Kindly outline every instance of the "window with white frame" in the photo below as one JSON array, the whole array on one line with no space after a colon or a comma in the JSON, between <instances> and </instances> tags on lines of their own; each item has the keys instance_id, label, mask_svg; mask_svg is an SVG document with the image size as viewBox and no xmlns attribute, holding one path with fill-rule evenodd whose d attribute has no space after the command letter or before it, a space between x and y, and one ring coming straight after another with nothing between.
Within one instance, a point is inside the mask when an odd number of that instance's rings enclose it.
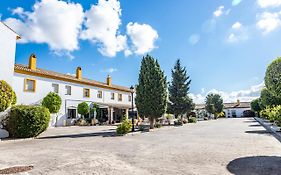
<instances>
[{"instance_id":1,"label":"window with white frame","mask_svg":"<svg viewBox=\"0 0 281 175\"><path fill-rule=\"evenodd\" d=\"M56 84L54 83L52 84L53 92L58 93L59 93L59 84Z\"/></svg>"},{"instance_id":2,"label":"window with white frame","mask_svg":"<svg viewBox=\"0 0 281 175\"><path fill-rule=\"evenodd\" d=\"M67 85L65 86L66 90L66 95L71 95L71 86Z\"/></svg>"},{"instance_id":3,"label":"window with white frame","mask_svg":"<svg viewBox=\"0 0 281 175\"><path fill-rule=\"evenodd\" d=\"M132 97L129 93L128 97L128 101L131 102L132 101Z\"/></svg>"}]
</instances>

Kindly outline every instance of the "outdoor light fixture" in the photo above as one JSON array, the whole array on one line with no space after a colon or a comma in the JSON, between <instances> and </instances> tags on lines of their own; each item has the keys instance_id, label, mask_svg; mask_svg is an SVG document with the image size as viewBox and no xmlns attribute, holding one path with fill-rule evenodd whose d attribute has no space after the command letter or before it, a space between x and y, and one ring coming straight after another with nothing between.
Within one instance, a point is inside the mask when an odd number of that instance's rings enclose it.
<instances>
[{"instance_id":1,"label":"outdoor light fixture","mask_svg":"<svg viewBox=\"0 0 281 175\"><path fill-rule=\"evenodd\" d=\"M133 114L134 109L133 100L134 100L133 96L134 92L134 86L131 86L130 89L132 90L131 93L131 98L132 106L131 110L132 120L132 132L136 131L135 130L134 127L134 112Z\"/></svg>"}]
</instances>

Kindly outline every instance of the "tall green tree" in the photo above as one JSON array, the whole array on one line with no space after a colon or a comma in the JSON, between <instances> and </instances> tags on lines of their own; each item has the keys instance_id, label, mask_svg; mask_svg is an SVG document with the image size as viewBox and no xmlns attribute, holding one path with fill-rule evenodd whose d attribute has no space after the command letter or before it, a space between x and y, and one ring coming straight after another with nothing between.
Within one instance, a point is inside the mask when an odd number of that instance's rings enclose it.
<instances>
[{"instance_id":1,"label":"tall green tree","mask_svg":"<svg viewBox=\"0 0 281 175\"><path fill-rule=\"evenodd\" d=\"M270 107L278 105L281 105L281 98L274 95L274 93L273 93L266 88L264 88L263 90L262 88L260 99L260 104L262 108Z\"/></svg>"},{"instance_id":2,"label":"tall green tree","mask_svg":"<svg viewBox=\"0 0 281 175\"><path fill-rule=\"evenodd\" d=\"M136 88L136 105L140 116L149 118L150 124L150 128L154 128L155 119L162 117L166 110L167 102L167 84L166 77L160 67L159 63L152 56L148 55L142 59L140 72L139 75L138 84Z\"/></svg>"},{"instance_id":3,"label":"tall green tree","mask_svg":"<svg viewBox=\"0 0 281 175\"><path fill-rule=\"evenodd\" d=\"M173 113L174 114L176 118L185 114L191 112L193 105L194 107L192 99L188 96L191 81L189 76L187 74L186 68L182 66L180 60L178 59L172 71L172 80L169 86L169 98L168 109L169 113Z\"/></svg>"},{"instance_id":4,"label":"tall green tree","mask_svg":"<svg viewBox=\"0 0 281 175\"><path fill-rule=\"evenodd\" d=\"M276 96L281 98L281 57L279 57L271 63L267 68L266 72L265 81L266 88L273 94Z\"/></svg>"},{"instance_id":5,"label":"tall green tree","mask_svg":"<svg viewBox=\"0 0 281 175\"><path fill-rule=\"evenodd\" d=\"M215 115L215 118L217 118L218 114L222 112L223 112L224 104L223 106L223 101L222 97L218 94L216 94L210 93L212 94L208 94L206 98L206 103L205 107L206 111L210 113Z\"/></svg>"},{"instance_id":6,"label":"tall green tree","mask_svg":"<svg viewBox=\"0 0 281 175\"><path fill-rule=\"evenodd\" d=\"M262 110L260 103L260 98L258 98L251 101L251 110L258 113Z\"/></svg>"}]
</instances>

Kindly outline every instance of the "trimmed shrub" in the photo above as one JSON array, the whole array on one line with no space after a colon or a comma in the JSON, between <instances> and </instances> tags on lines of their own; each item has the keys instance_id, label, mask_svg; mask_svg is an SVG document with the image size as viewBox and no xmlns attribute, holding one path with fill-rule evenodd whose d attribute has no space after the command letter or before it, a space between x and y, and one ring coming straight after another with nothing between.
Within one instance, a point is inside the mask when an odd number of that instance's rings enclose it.
<instances>
[{"instance_id":1,"label":"trimmed shrub","mask_svg":"<svg viewBox=\"0 0 281 175\"><path fill-rule=\"evenodd\" d=\"M78 104L78 114L82 115L83 117L88 114L89 114L90 110L90 109L89 105L85 102L81 102L83 103Z\"/></svg>"},{"instance_id":2,"label":"trimmed shrub","mask_svg":"<svg viewBox=\"0 0 281 175\"><path fill-rule=\"evenodd\" d=\"M48 126L50 119L50 113L48 109L42 106L28 106L21 105L17 106L13 106L11 109L10 115L7 119L5 128L9 131L11 137L16 138L24 138L35 137L46 130Z\"/></svg>"},{"instance_id":3,"label":"trimmed shrub","mask_svg":"<svg viewBox=\"0 0 281 175\"><path fill-rule=\"evenodd\" d=\"M191 117L188 119L188 123L197 123L197 121L196 117Z\"/></svg>"},{"instance_id":4,"label":"trimmed shrub","mask_svg":"<svg viewBox=\"0 0 281 175\"><path fill-rule=\"evenodd\" d=\"M279 57L271 63L267 68L266 72L265 81L266 88L275 95L279 97L281 97L281 70L281 57Z\"/></svg>"},{"instance_id":5,"label":"trimmed shrub","mask_svg":"<svg viewBox=\"0 0 281 175\"><path fill-rule=\"evenodd\" d=\"M3 112L4 111L12 105L16 104L16 96L15 92L14 92L9 84L3 80L1 80L0 83L0 112Z\"/></svg>"},{"instance_id":6,"label":"trimmed shrub","mask_svg":"<svg viewBox=\"0 0 281 175\"><path fill-rule=\"evenodd\" d=\"M132 124L131 123L128 119L124 117L122 123L119 125L118 126L116 131L118 135L122 135L126 134L130 132L132 128Z\"/></svg>"},{"instance_id":7,"label":"trimmed shrub","mask_svg":"<svg viewBox=\"0 0 281 175\"><path fill-rule=\"evenodd\" d=\"M46 107L47 108L48 108L50 113L58 113L61 107L62 102L61 98L57 93L51 92L43 99L42 104L42 106Z\"/></svg>"}]
</instances>

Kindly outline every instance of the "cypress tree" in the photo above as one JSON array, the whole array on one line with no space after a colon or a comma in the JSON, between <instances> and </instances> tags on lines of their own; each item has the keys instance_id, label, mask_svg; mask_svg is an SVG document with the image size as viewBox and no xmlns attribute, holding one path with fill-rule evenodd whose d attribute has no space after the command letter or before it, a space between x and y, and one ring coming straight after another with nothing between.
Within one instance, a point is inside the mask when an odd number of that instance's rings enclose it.
<instances>
[{"instance_id":1,"label":"cypress tree","mask_svg":"<svg viewBox=\"0 0 281 175\"><path fill-rule=\"evenodd\" d=\"M177 119L179 115L180 116L181 116L186 113L191 112L192 108L194 107L192 99L188 96L191 81L189 76L187 74L186 68L182 66L180 60L178 59L172 71L172 80L169 86L169 101L168 108L169 112L174 114Z\"/></svg>"},{"instance_id":2,"label":"cypress tree","mask_svg":"<svg viewBox=\"0 0 281 175\"><path fill-rule=\"evenodd\" d=\"M167 98L167 86L166 77L160 67L159 63L154 58L148 55L142 59L141 68L139 75L139 80L138 84L136 88L136 105L140 116L144 118L145 117L149 118L150 124L150 128L154 128L155 119L162 117L166 110Z\"/></svg>"}]
</instances>

